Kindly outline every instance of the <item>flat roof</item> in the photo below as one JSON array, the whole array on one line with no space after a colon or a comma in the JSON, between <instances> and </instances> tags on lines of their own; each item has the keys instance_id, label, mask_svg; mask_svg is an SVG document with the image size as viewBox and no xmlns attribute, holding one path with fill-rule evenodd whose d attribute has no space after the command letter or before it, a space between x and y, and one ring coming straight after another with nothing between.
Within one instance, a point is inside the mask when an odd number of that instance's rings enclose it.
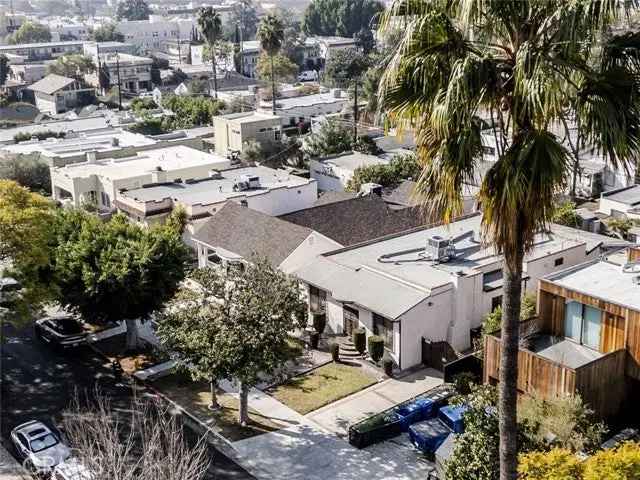
<instances>
[{"instance_id":1,"label":"flat roof","mask_svg":"<svg viewBox=\"0 0 640 480\"><path fill-rule=\"evenodd\" d=\"M354 171L358 167L378 165L388 165L389 160L379 157L358 152L348 152L335 156L327 157L320 160L323 163Z\"/></svg>"},{"instance_id":2,"label":"flat roof","mask_svg":"<svg viewBox=\"0 0 640 480\"><path fill-rule=\"evenodd\" d=\"M347 102L350 100L346 97L346 93L343 92L341 97L336 97L334 92L327 92L301 96L296 97L282 98L277 99L277 109L286 109L304 106L311 106L319 104L329 104L341 102Z\"/></svg>"},{"instance_id":3,"label":"flat roof","mask_svg":"<svg viewBox=\"0 0 640 480\"><path fill-rule=\"evenodd\" d=\"M610 192L606 192L602 194L602 198L614 201L628 205L633 205L640 204L640 185L634 185L629 187L624 188Z\"/></svg>"},{"instance_id":4,"label":"flat roof","mask_svg":"<svg viewBox=\"0 0 640 480\"><path fill-rule=\"evenodd\" d=\"M532 338L528 349L537 354L554 362L560 363L572 369L576 369L602 357L604 354L573 341L548 335L537 335Z\"/></svg>"},{"instance_id":5,"label":"flat roof","mask_svg":"<svg viewBox=\"0 0 640 480\"><path fill-rule=\"evenodd\" d=\"M640 312L640 285L634 283L633 279L640 275L640 268L634 273L624 273L622 265L605 260L599 260L568 269L546 277L546 279L556 285L635 310Z\"/></svg>"},{"instance_id":6,"label":"flat roof","mask_svg":"<svg viewBox=\"0 0 640 480\"><path fill-rule=\"evenodd\" d=\"M435 290L440 291L451 284L452 276L473 275L501 267L503 258L490 246L484 245L480 238L482 216L478 214L444 225L416 229L322 255L309 265L296 272L299 277L317 286L337 293L338 298L354 301L393 319L397 317L427 297ZM526 261L586 245L583 241L553 231L536 235L533 251L526 257ZM423 254L428 239L432 237L453 238L472 231L474 235L456 243L456 258L437 264Z\"/></svg>"},{"instance_id":7,"label":"flat roof","mask_svg":"<svg viewBox=\"0 0 640 480\"><path fill-rule=\"evenodd\" d=\"M107 127L83 132L62 138L49 138L41 141L33 140L4 146L3 149L12 153L25 154L39 152L48 157L62 157L75 156L90 151L107 151L116 150L127 147L139 147L153 145L156 141L141 134L130 132L119 128ZM44 125L34 131L48 130L48 126Z\"/></svg>"},{"instance_id":8,"label":"flat roof","mask_svg":"<svg viewBox=\"0 0 640 480\"><path fill-rule=\"evenodd\" d=\"M202 179L193 183L180 183L160 184L121 192L122 197L132 199L139 202L159 202L168 198L190 205L197 204L212 204L222 202L230 198L239 197L261 195L273 189L285 187L292 188L309 184L312 180L293 175L285 170L277 170L262 166L227 169L220 172L222 178L210 178ZM242 191L234 191L234 186L244 175L257 176L260 180L260 187Z\"/></svg>"},{"instance_id":9,"label":"flat roof","mask_svg":"<svg viewBox=\"0 0 640 480\"><path fill-rule=\"evenodd\" d=\"M23 49L28 48L42 48L60 46L72 46L76 45L81 46L86 42L82 41L60 41L58 42L47 42L29 43L10 45L6 45L0 46L0 51L7 51Z\"/></svg>"},{"instance_id":10,"label":"flat roof","mask_svg":"<svg viewBox=\"0 0 640 480\"><path fill-rule=\"evenodd\" d=\"M269 113L253 111L248 112L244 112L234 113L218 116L213 118L223 118L229 121L239 124L245 123L249 123L261 120L281 120L283 117Z\"/></svg>"},{"instance_id":11,"label":"flat roof","mask_svg":"<svg viewBox=\"0 0 640 480\"><path fill-rule=\"evenodd\" d=\"M28 125L7 129L0 129L0 143L13 142L13 137L19 133L33 133L48 130L59 132L66 132L73 131L78 132L103 128L108 127L108 120L103 114L95 116L70 120L65 120L46 122Z\"/></svg>"},{"instance_id":12,"label":"flat roof","mask_svg":"<svg viewBox=\"0 0 640 480\"><path fill-rule=\"evenodd\" d=\"M86 162L67 165L56 169L56 173L73 178L85 178L93 175L97 175L112 179L130 178L143 175L155 171L159 168L167 172L196 167L225 168L230 163L226 158L197 150L183 145L174 146L138 152L135 156L123 158L99 160L92 163Z\"/></svg>"}]
</instances>

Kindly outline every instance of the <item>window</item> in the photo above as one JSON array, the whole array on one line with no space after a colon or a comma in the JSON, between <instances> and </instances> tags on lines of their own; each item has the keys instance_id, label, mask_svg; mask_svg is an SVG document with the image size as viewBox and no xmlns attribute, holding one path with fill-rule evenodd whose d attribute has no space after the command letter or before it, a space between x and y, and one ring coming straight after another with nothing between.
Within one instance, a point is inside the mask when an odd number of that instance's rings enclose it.
<instances>
[{"instance_id":1,"label":"window","mask_svg":"<svg viewBox=\"0 0 640 480\"><path fill-rule=\"evenodd\" d=\"M282 136L281 131L277 130L275 132L275 140L278 141L280 140Z\"/></svg>"},{"instance_id":2,"label":"window","mask_svg":"<svg viewBox=\"0 0 640 480\"><path fill-rule=\"evenodd\" d=\"M373 328L374 334L381 336L384 340L385 349L386 348L393 352L394 351L393 332L393 322L388 319L377 314L373 312Z\"/></svg>"},{"instance_id":3,"label":"window","mask_svg":"<svg viewBox=\"0 0 640 480\"><path fill-rule=\"evenodd\" d=\"M310 305L311 311L316 312L324 311L326 303L326 292L313 286L309 286Z\"/></svg>"},{"instance_id":4,"label":"window","mask_svg":"<svg viewBox=\"0 0 640 480\"><path fill-rule=\"evenodd\" d=\"M491 310L493 313L497 307L501 307L502 303L502 295L498 295L500 296L493 297L491 300Z\"/></svg>"},{"instance_id":5,"label":"window","mask_svg":"<svg viewBox=\"0 0 640 480\"><path fill-rule=\"evenodd\" d=\"M597 309L577 302L571 301L565 304L565 337L572 340L599 351L600 345L601 323L602 312Z\"/></svg>"},{"instance_id":6,"label":"window","mask_svg":"<svg viewBox=\"0 0 640 480\"><path fill-rule=\"evenodd\" d=\"M564 258L562 257L558 257L560 258L556 258L554 262L554 266L558 267L564 264Z\"/></svg>"}]
</instances>

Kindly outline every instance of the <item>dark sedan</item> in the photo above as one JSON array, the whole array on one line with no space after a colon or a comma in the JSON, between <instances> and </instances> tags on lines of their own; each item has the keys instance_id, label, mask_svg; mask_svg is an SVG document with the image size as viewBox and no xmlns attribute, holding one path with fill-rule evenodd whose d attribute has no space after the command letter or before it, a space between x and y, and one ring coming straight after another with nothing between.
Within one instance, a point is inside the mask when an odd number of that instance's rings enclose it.
<instances>
[{"instance_id":1,"label":"dark sedan","mask_svg":"<svg viewBox=\"0 0 640 480\"><path fill-rule=\"evenodd\" d=\"M62 348L71 348L86 344L87 340L87 331L80 320L70 315L63 315L59 316L45 317L35 322L35 332L37 337L41 340L54 346Z\"/></svg>"}]
</instances>

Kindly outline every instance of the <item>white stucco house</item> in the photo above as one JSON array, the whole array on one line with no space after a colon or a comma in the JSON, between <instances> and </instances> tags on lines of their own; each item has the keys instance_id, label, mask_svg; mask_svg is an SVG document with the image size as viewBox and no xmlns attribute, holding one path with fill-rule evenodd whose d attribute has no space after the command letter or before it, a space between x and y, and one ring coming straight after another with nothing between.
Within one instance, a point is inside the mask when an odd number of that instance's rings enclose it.
<instances>
[{"instance_id":1,"label":"white stucco house","mask_svg":"<svg viewBox=\"0 0 640 480\"><path fill-rule=\"evenodd\" d=\"M364 327L368 335L377 334L383 336L388 354L402 370L422 363L422 340L445 341L459 352L471 347L471 330L480 326L484 317L502 302L503 286L503 258L481 242L480 235L481 215L474 214L445 226L421 228L322 254L293 273L306 285L310 310L326 314L328 330L338 334L350 334L354 328ZM555 225L550 232L538 234L533 250L524 259L523 286L526 292L535 293L538 279L548 274L598 257L602 244L615 239Z\"/></svg>"},{"instance_id":2,"label":"white stucco house","mask_svg":"<svg viewBox=\"0 0 640 480\"><path fill-rule=\"evenodd\" d=\"M357 168L379 165L385 165L389 163L389 160L377 156L365 154L358 152L346 152L341 154L320 159L311 159L309 163L310 176L318 182L318 188L322 191L344 192L354 173Z\"/></svg>"}]
</instances>

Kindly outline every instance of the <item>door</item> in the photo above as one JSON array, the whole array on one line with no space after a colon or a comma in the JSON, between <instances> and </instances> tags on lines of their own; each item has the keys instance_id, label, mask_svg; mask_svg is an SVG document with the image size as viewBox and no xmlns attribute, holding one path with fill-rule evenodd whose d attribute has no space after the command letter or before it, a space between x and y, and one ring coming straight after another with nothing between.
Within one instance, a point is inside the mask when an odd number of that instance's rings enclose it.
<instances>
[{"instance_id":1,"label":"door","mask_svg":"<svg viewBox=\"0 0 640 480\"><path fill-rule=\"evenodd\" d=\"M359 328L359 312L357 309L347 306L343 306L343 333L346 335L351 336L354 329Z\"/></svg>"}]
</instances>

